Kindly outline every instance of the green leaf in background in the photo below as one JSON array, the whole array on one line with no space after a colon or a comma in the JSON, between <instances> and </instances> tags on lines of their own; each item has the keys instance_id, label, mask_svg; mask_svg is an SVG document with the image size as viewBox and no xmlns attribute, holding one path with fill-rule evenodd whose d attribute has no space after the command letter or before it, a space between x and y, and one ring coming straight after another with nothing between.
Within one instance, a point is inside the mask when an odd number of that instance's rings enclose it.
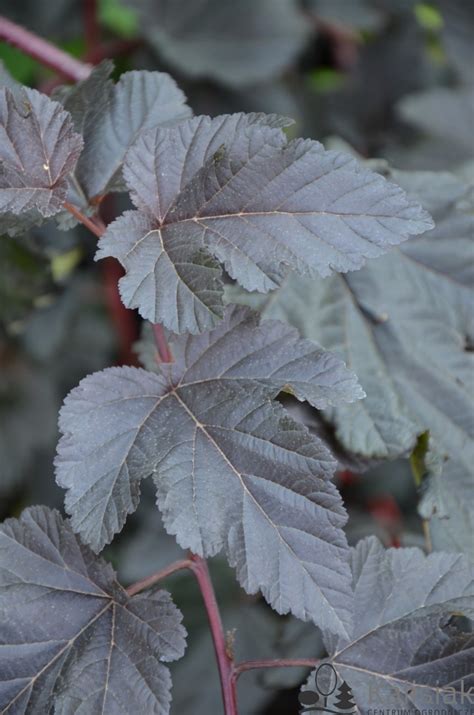
<instances>
[{"instance_id":1,"label":"green leaf in background","mask_svg":"<svg viewBox=\"0 0 474 715\"><path fill-rule=\"evenodd\" d=\"M5 43L0 41L0 59L4 64L5 67L14 79L21 84L30 86L34 85L37 75L38 69L38 65L35 60L19 50Z\"/></svg>"},{"instance_id":2,"label":"green leaf in background","mask_svg":"<svg viewBox=\"0 0 474 715\"><path fill-rule=\"evenodd\" d=\"M102 25L116 34L124 38L129 39L137 36L138 32L138 16L136 11L126 4L126 0L99 0L98 15L100 21Z\"/></svg>"}]
</instances>

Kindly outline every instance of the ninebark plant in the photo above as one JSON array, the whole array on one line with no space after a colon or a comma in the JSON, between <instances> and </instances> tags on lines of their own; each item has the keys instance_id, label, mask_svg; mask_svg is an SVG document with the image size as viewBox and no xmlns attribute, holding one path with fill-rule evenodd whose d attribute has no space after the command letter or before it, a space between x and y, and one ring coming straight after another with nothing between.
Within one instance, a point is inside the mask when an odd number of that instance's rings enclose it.
<instances>
[{"instance_id":1,"label":"ninebark plant","mask_svg":"<svg viewBox=\"0 0 474 715\"><path fill-rule=\"evenodd\" d=\"M57 483L65 489L66 520L52 510L34 506L0 528L0 608L2 612L0 666L0 707L4 713L169 713L172 683L164 662L182 657L186 638L180 615L167 592L155 589L159 581L183 568L194 573L203 596L216 653L226 715L237 714L236 681L249 668L316 664L313 659L235 662L223 629L205 558L223 552L246 593L260 593L279 614L291 613L323 630L329 661L350 685L360 712L369 708L367 686L376 682L384 707L394 690L419 709L434 692L443 696L467 674L472 648L468 634L452 624L452 613L469 613L473 574L463 557L405 549L385 551L373 537L350 550L344 532L346 512L332 479L337 465L328 445L292 418L275 398L284 391L322 411L365 399L356 377L340 357L299 336L296 329L226 300L224 275L246 291L267 294L295 274L321 275L354 270L413 235L433 228L428 213L404 191L343 153L327 151L316 141L288 138L290 121L276 115L244 114L193 118L181 91L166 73L140 71L125 73L115 85L109 78L111 64L106 61L93 70L2 19L1 33L78 84L57 89L53 98L8 80L0 93L0 207L3 231L15 234L54 216L64 226L79 221L98 237L97 259L115 257L126 271L119 284L122 301L152 325L140 355L143 367L113 367L87 377L67 396L60 415L61 436L56 457ZM190 555L125 590L99 553L121 530L140 500L140 480L152 477L158 506L165 528ZM127 190L135 207L105 227L99 212L105 195ZM311 680L300 701L312 703Z\"/></svg>"}]
</instances>

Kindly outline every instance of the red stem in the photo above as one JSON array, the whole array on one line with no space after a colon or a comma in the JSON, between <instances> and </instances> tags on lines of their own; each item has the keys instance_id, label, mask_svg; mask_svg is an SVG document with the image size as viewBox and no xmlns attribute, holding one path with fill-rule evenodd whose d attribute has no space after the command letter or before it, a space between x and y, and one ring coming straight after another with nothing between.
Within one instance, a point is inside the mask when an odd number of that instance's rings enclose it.
<instances>
[{"instance_id":1,"label":"red stem","mask_svg":"<svg viewBox=\"0 0 474 715\"><path fill-rule=\"evenodd\" d=\"M145 579L130 586L127 590L127 595L132 596L154 585L171 574L184 569L190 569L197 580L205 606L215 651L220 679L225 715L238 715L236 689L236 671L233 660L226 643L225 635L218 605L206 560L201 557L191 553L189 559L185 559L172 563L167 567Z\"/></svg>"},{"instance_id":2,"label":"red stem","mask_svg":"<svg viewBox=\"0 0 474 715\"><path fill-rule=\"evenodd\" d=\"M132 315L123 305L117 290L117 284L122 275L122 271L115 262L106 261L105 266L107 300L113 318L121 337L121 348L122 362L128 363L133 362L133 357L130 353L130 345L135 341L135 321L131 325L128 317ZM99 218L92 219L87 217L75 206L66 200L63 207L99 238L105 233L105 226ZM173 356L166 340L163 326L158 323L152 323L154 336L161 362L173 362Z\"/></svg>"},{"instance_id":3,"label":"red stem","mask_svg":"<svg viewBox=\"0 0 474 715\"><path fill-rule=\"evenodd\" d=\"M83 0L83 12L84 34L86 45L86 56L89 61L92 55L96 50L99 44L100 38L100 30L97 19L97 4L96 0Z\"/></svg>"},{"instance_id":4,"label":"red stem","mask_svg":"<svg viewBox=\"0 0 474 715\"><path fill-rule=\"evenodd\" d=\"M199 584L207 614L219 670L225 715L237 715L236 680L234 676L233 660L227 649L224 631L219 609L206 560L193 554L190 560L179 562L148 578L129 587L128 594L133 595L155 584L162 578L184 568L191 568ZM63 76L74 81L85 79L90 74L91 66L74 59L54 46L4 18L0 16L0 37L6 40ZM92 219L86 216L72 204L65 202L64 207L91 231L96 237L101 237L105 230L104 224L98 218ZM172 357L164 335L162 326L154 324L153 329L160 357L165 362L170 362Z\"/></svg>"},{"instance_id":5,"label":"red stem","mask_svg":"<svg viewBox=\"0 0 474 715\"><path fill-rule=\"evenodd\" d=\"M238 715L236 688L236 681L233 675L234 669L233 660L228 651L222 622L218 605L209 572L206 560L192 553L193 572L198 582L206 610L215 652L220 678L225 715Z\"/></svg>"},{"instance_id":6,"label":"red stem","mask_svg":"<svg viewBox=\"0 0 474 715\"><path fill-rule=\"evenodd\" d=\"M63 206L65 210L72 214L76 219L90 230L95 236L99 238L103 235L105 231L105 227L100 220L90 218L83 214L77 207L70 203L66 201Z\"/></svg>"},{"instance_id":7,"label":"red stem","mask_svg":"<svg viewBox=\"0 0 474 715\"><path fill-rule=\"evenodd\" d=\"M75 59L65 52L13 22L0 15L0 38L21 50L30 56L69 80L78 81L82 80L88 77L93 66Z\"/></svg>"},{"instance_id":8,"label":"red stem","mask_svg":"<svg viewBox=\"0 0 474 715\"><path fill-rule=\"evenodd\" d=\"M123 270L118 262L113 259L106 259L103 263L103 268L106 302L119 339L120 354L119 359L121 364L134 365L136 359L131 347L137 338L137 327L134 314L123 305L118 290L118 282L123 274ZM99 238L105 233L106 227L102 220L98 217L88 218L76 206L66 201L63 207Z\"/></svg>"},{"instance_id":9,"label":"red stem","mask_svg":"<svg viewBox=\"0 0 474 715\"><path fill-rule=\"evenodd\" d=\"M131 597L144 590L153 586L165 578L181 570L189 569L195 575L202 595L208 618L217 661L225 710L225 715L238 715L237 706L237 680L242 673L256 669L263 669L283 667L299 667L314 668L319 664L320 660L307 658L291 659L277 659L245 661L235 664L226 642L223 626L218 605L209 572L206 560L194 554L190 554L190 558L176 561L158 572L130 586L127 590L127 594Z\"/></svg>"},{"instance_id":10,"label":"red stem","mask_svg":"<svg viewBox=\"0 0 474 715\"><path fill-rule=\"evenodd\" d=\"M137 365L137 358L132 348L138 337L138 327L135 315L133 311L126 308L122 302L118 288L118 283L124 274L122 266L113 258L106 258L102 263L102 270L104 282L105 297L109 313L115 328L119 342L119 348L118 363L124 365Z\"/></svg>"},{"instance_id":11,"label":"red stem","mask_svg":"<svg viewBox=\"0 0 474 715\"><path fill-rule=\"evenodd\" d=\"M181 570L187 569L194 570L194 563L189 559L184 559L179 561L175 562L164 568L160 571L134 584L127 588L127 594L131 597L144 590L151 587L160 581L172 574Z\"/></svg>"},{"instance_id":12,"label":"red stem","mask_svg":"<svg viewBox=\"0 0 474 715\"><path fill-rule=\"evenodd\" d=\"M219 609L206 561L198 556L192 555L190 560L183 560L146 579L131 586L127 592L131 596L153 585L163 578L181 569L191 568L199 584L207 614L215 651L220 677L223 700L226 715L237 715L236 683L233 661L227 650L224 631ZM52 45L5 18L0 17L0 38L4 39L65 77L74 81L85 79L90 74L91 66L76 60ZM92 219L86 216L72 204L65 202L64 207L99 238L103 235L105 227L99 219ZM85 2L88 50L92 50L96 40L95 16L94 27L91 12L95 14L95 2ZM160 357L163 362L170 362L172 357L164 335L162 326L154 324L153 329ZM111 306L114 314L116 311L115 306Z\"/></svg>"},{"instance_id":13,"label":"red stem","mask_svg":"<svg viewBox=\"0 0 474 715\"><path fill-rule=\"evenodd\" d=\"M167 342L164 330L161 324L152 324L155 341L158 351L161 362L169 363L173 361L173 357L170 349Z\"/></svg>"},{"instance_id":14,"label":"red stem","mask_svg":"<svg viewBox=\"0 0 474 715\"><path fill-rule=\"evenodd\" d=\"M312 668L318 665L319 661L315 659L279 659L261 660L245 661L235 665L233 671L233 677L235 681L244 672L255 669L260 669L284 667L305 667Z\"/></svg>"}]
</instances>

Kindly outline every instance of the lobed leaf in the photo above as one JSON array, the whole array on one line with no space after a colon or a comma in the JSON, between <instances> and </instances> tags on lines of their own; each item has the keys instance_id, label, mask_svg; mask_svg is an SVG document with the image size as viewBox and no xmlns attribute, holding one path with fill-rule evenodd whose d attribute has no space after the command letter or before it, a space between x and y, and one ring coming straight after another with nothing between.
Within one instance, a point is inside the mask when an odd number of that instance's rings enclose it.
<instances>
[{"instance_id":1,"label":"lobed leaf","mask_svg":"<svg viewBox=\"0 0 474 715\"><path fill-rule=\"evenodd\" d=\"M401 708L411 712L440 706L449 715L465 715L468 705L460 694L472 685L472 659L474 655L474 639L467 621L474 619L474 566L466 557L454 554L436 553L426 556L417 548L385 549L374 536L360 542L352 552L351 562L355 599L355 626L350 640L326 637L330 657L328 661L334 668L338 677L351 687L359 713L364 714L378 708L384 709ZM303 690L315 689L313 674Z\"/></svg>"},{"instance_id":2,"label":"lobed leaf","mask_svg":"<svg viewBox=\"0 0 474 715\"><path fill-rule=\"evenodd\" d=\"M71 113L76 129L84 136L84 151L79 161L70 189L78 204L81 200L86 203L111 191L122 189L121 169L126 153L143 131L159 126L168 126L186 119L191 113L183 93L168 74L159 72L135 71L123 73L116 85L108 78L113 68L112 62L105 61L95 69L87 79L66 90L62 90L60 95L65 107Z\"/></svg>"},{"instance_id":3,"label":"lobed leaf","mask_svg":"<svg viewBox=\"0 0 474 715\"><path fill-rule=\"evenodd\" d=\"M169 714L171 678L162 661L175 660L183 655L185 644L181 615L165 591L130 598L116 580L112 568L82 545L68 523L56 512L43 507L33 507L24 511L20 519L8 519L0 528L0 664L0 706L2 713L59 712L105 713L142 712L164 715Z\"/></svg>"},{"instance_id":4,"label":"lobed leaf","mask_svg":"<svg viewBox=\"0 0 474 715\"><path fill-rule=\"evenodd\" d=\"M13 237L19 235L24 234L36 225L40 225L44 220L44 216L35 208L30 210L19 215L8 211L0 213L0 235L5 234ZM10 74L0 59L0 88L7 88L11 90L14 95L17 92L21 92L22 87Z\"/></svg>"},{"instance_id":5,"label":"lobed leaf","mask_svg":"<svg viewBox=\"0 0 474 715\"><path fill-rule=\"evenodd\" d=\"M343 633L349 629L351 599L346 558L347 547L342 528L347 518L338 493L330 480L336 464L324 444L291 419L272 398L289 385L298 397L319 405L356 399L362 395L353 375L339 361L277 322L259 326L255 314L246 309L229 308L219 328L198 337L176 337L171 344L176 362L157 366L154 373L134 368L112 368L86 378L66 399L60 418L61 437L56 462L58 483L68 490L65 503L75 529L97 551L123 527L126 516L138 506L140 479L153 475L166 530L175 536L181 546L208 557L224 550L243 587L251 594L259 589L278 613L292 612L300 618L327 625L331 631Z\"/></svg>"},{"instance_id":6,"label":"lobed leaf","mask_svg":"<svg viewBox=\"0 0 474 715\"><path fill-rule=\"evenodd\" d=\"M360 268L367 257L376 257L411 235L433 227L429 215L397 187L364 168L347 155L325 151L318 142L299 140L287 142L279 120L273 116L234 114L215 118L197 117L171 129L157 129L140 137L128 154L123 172L138 212L127 214L112 224L100 242L97 258L113 255L123 263L127 273L120 285L125 306L138 309L144 318L165 324L171 331L196 333L214 326L220 318L221 292L215 259L247 290L267 291L278 286L291 268L299 273L328 273Z\"/></svg>"},{"instance_id":7,"label":"lobed leaf","mask_svg":"<svg viewBox=\"0 0 474 715\"><path fill-rule=\"evenodd\" d=\"M437 228L424 236L408 242L389 256L379 259L358 272L321 281L289 277L282 287L268 298L240 295L238 299L261 309L265 317L285 320L297 327L301 334L340 354L357 374L368 399L353 405L340 405L329 411L327 415L336 426L338 438L350 452L372 458L391 458L405 454L413 448L418 434L428 429L446 454L455 453L470 470L472 462L470 434L472 354L468 348L473 336L472 262L464 260L472 242L473 216L459 204L466 199L466 188L448 174L396 172L396 179L417 195L433 212L437 220ZM229 295L234 301L237 296L234 289Z\"/></svg>"},{"instance_id":8,"label":"lobed leaf","mask_svg":"<svg viewBox=\"0 0 474 715\"><path fill-rule=\"evenodd\" d=\"M55 102L35 90L25 88L12 90L7 87L0 90L0 211L8 215L38 212L45 218L59 212L66 197L68 174L74 167L82 148L82 138L74 131L70 116Z\"/></svg>"}]
</instances>

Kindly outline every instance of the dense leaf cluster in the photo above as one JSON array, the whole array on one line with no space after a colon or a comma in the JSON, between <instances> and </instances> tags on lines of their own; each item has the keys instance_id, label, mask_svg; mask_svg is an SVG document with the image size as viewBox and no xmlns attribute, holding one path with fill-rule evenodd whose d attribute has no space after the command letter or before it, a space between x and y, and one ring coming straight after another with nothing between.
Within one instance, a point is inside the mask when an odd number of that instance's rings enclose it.
<instances>
[{"instance_id":1,"label":"dense leaf cluster","mask_svg":"<svg viewBox=\"0 0 474 715\"><path fill-rule=\"evenodd\" d=\"M114 83L109 60L97 65L85 81L55 89L53 98L20 85L2 70L0 80L0 250L11 279L0 292L0 411L7 416L0 438L2 457L0 493L8 493L53 436L58 397L69 390L60 412L55 468L68 519L49 507L32 507L0 526L0 711L7 713L169 713L172 678L164 662L180 659L186 646L180 611L164 590L129 596L100 552L116 538L137 508L156 563L154 529L164 552L178 546L205 558L222 554L247 594L260 593L277 614L294 616L307 625L265 614L257 620L262 642L271 643L277 627L290 652L305 642L349 684L361 714L378 707L422 710L436 702L452 715L468 712L458 696L472 685L474 642L472 364L474 325L472 246L474 208L471 163L450 173L423 161L435 142L448 135L455 156L473 151L469 132L472 94L463 24L473 14L458 0L439 35L457 81L405 97L414 87L393 87L387 104L399 102L397 119L425 132L418 171L392 168L385 160L367 161L338 139L328 149L315 140L294 138L292 120L266 110L194 116L182 91L166 71L128 71ZM244 88L279 75L307 46L316 19L323 29L341 21L334 3L258 2L192 2L178 12L177 2L135 2L143 34L165 64L178 73L233 87L245 103ZM386 549L374 535L355 542L335 474L348 467L355 472L410 456L422 492L419 506L434 552L426 556L419 548ZM110 367L111 341L97 305L97 289L75 267L93 257L121 262L120 297L146 321L136 351L141 366ZM351 120L341 134L360 149L368 125L378 138L385 106L362 107L363 59L349 86L337 91L325 109L331 127L342 121L338 106L353 97ZM399 52L399 27L413 27L413 3L353 2L353 28L388 34ZM99 211L114 192L120 207L95 246L77 227L78 216L100 233ZM163 325L173 361L160 360L150 323ZM90 339L95 353L81 360L74 346ZM243 20L252 32L241 42ZM47 297L37 314L38 291ZM155 493L150 499L146 480L150 476ZM301 693L312 691L312 673ZM45 323L56 325L46 338Z\"/></svg>"}]
</instances>

